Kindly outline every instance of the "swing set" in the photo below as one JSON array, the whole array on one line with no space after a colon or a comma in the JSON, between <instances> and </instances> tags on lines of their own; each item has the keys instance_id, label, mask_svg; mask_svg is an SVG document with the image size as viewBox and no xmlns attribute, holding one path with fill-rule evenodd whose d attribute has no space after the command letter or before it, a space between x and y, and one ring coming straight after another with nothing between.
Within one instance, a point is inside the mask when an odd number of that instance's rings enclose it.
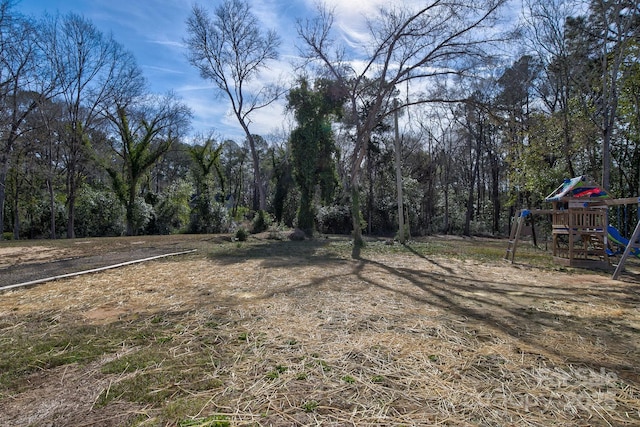
<instances>
[{"instance_id":1,"label":"swing set","mask_svg":"<svg viewBox=\"0 0 640 427\"><path fill-rule=\"evenodd\" d=\"M614 206L638 205L640 218L640 197L615 199L584 175L566 180L555 190L544 201L552 203L552 209L521 210L516 213L515 222L512 226L505 258L513 263L518 243L527 217L534 215L550 215L552 224L552 244L554 261L565 266L608 270L612 268L611 257L620 253L609 248L612 243L623 250L612 279L618 279L630 255L640 257L640 220L637 223L630 239L624 238L620 232L608 222L608 208Z\"/></svg>"}]
</instances>

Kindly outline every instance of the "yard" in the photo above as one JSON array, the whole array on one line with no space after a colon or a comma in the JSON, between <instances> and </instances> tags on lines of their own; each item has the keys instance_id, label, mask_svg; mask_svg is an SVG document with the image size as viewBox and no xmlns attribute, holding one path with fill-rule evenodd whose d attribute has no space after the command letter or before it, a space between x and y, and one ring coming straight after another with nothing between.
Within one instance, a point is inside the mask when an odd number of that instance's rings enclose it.
<instances>
[{"instance_id":1,"label":"yard","mask_svg":"<svg viewBox=\"0 0 640 427\"><path fill-rule=\"evenodd\" d=\"M548 253L522 244L513 265L503 260L506 241L480 238L432 237L402 245L370 240L359 260L352 260L349 238L330 236L299 242L278 240L267 234L234 243L228 236L177 236L0 243L0 286L161 254L197 249L190 253L0 292L0 425L7 426L270 426L328 425L573 426L640 426L640 277L637 259L618 282L610 274L555 266Z\"/></svg>"}]
</instances>

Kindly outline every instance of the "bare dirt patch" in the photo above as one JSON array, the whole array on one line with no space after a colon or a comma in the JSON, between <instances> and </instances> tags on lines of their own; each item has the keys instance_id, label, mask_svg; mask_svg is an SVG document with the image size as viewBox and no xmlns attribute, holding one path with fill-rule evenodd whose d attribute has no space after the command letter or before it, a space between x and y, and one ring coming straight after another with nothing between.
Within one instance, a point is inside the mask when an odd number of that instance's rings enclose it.
<instances>
[{"instance_id":1,"label":"bare dirt patch","mask_svg":"<svg viewBox=\"0 0 640 427\"><path fill-rule=\"evenodd\" d=\"M228 236L177 235L179 236L147 236L137 237L43 241L35 243L7 242L0 246L0 288L7 286L83 271L99 268L120 263L188 250L206 249L213 241L230 241Z\"/></svg>"},{"instance_id":2,"label":"bare dirt patch","mask_svg":"<svg viewBox=\"0 0 640 427\"><path fill-rule=\"evenodd\" d=\"M32 246L28 247L0 247L0 269L14 265L46 261L53 259L58 259L65 258L69 254L67 250L41 246Z\"/></svg>"},{"instance_id":3,"label":"bare dirt patch","mask_svg":"<svg viewBox=\"0 0 640 427\"><path fill-rule=\"evenodd\" d=\"M460 250L463 242L431 242L400 248L371 243L360 260L350 260L346 241L329 240L308 242L215 243L208 250L176 259L167 259L0 294L0 345L9 353L10 341L19 344L21 335L29 333L32 347L54 335L63 337L45 356L78 354L88 340L98 356L29 371L0 388L0 424L5 425L97 425L109 418L116 425L202 425L215 419L230 425L559 425L640 425L640 288L634 280L613 281L608 274L571 270L559 271L522 264L505 264L497 257L436 255ZM79 340L63 335L70 329Z\"/></svg>"}]
</instances>

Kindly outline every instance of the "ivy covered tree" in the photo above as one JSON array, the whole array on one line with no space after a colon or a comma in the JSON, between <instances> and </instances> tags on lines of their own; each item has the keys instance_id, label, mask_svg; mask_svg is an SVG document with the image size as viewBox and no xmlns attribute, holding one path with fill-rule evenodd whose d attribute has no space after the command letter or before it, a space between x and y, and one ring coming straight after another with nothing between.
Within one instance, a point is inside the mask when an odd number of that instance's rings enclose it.
<instances>
[{"instance_id":1,"label":"ivy covered tree","mask_svg":"<svg viewBox=\"0 0 640 427\"><path fill-rule=\"evenodd\" d=\"M295 111L295 118L298 124L291 134L291 151L293 163L295 181L300 191L300 200L297 217L298 227L308 235L312 235L314 228L314 214L313 203L316 187L319 186L321 200L326 203L331 201L337 181L333 155L336 150L331 127L331 118L341 115L342 107L344 100L343 93L336 82L324 79L317 80L313 89L306 78L299 78L298 87L291 90L288 96L288 106Z\"/></svg>"},{"instance_id":2,"label":"ivy covered tree","mask_svg":"<svg viewBox=\"0 0 640 427\"><path fill-rule=\"evenodd\" d=\"M224 144L214 147L215 141L212 139L207 139L204 144L190 147L189 150L193 163L192 172L194 179L196 190L191 216L190 231L196 233L203 233L219 231L217 226L220 209L217 209L213 185L213 179L214 171L217 176L220 184L220 194L222 200L226 195L226 180L222 171L222 167L220 159Z\"/></svg>"},{"instance_id":3,"label":"ivy covered tree","mask_svg":"<svg viewBox=\"0 0 640 427\"><path fill-rule=\"evenodd\" d=\"M291 190L295 189L294 185L291 161L288 150L275 148L271 152L273 174L272 178L274 185L273 206L274 218L277 223L284 223L290 226L293 224L293 215L287 215L288 211L287 206L289 202L293 199Z\"/></svg>"},{"instance_id":4,"label":"ivy covered tree","mask_svg":"<svg viewBox=\"0 0 640 427\"><path fill-rule=\"evenodd\" d=\"M154 100L135 114L128 113L124 107L118 107L116 115L108 116L118 132L119 139L114 141L113 148L122 161L120 170L112 166L107 166L107 171L112 179L114 190L126 209L126 235L134 235L136 231L136 209L140 183L143 178L167 151L178 138L181 130L187 127L191 112L185 105L179 102L170 95L161 99Z\"/></svg>"},{"instance_id":5,"label":"ivy covered tree","mask_svg":"<svg viewBox=\"0 0 640 427\"><path fill-rule=\"evenodd\" d=\"M352 196L351 204L354 239L352 258L359 258L363 244L360 206L359 202L363 159L373 130L384 116L391 116L406 105L394 105L396 91L412 82L436 82L445 77L466 76L477 60L486 56L486 49L493 42L502 40L503 36L495 32L495 19L504 0L476 1L472 3L461 0L446 2L432 1L382 8L368 20L369 34L358 48L341 46L336 46L334 27L335 13L320 5L316 18L298 21L297 31L302 43L301 50L302 56L313 64L321 64L324 71L344 87L349 111L355 119L348 185ZM415 93L416 97L406 104L430 103L442 99L441 95L429 93ZM364 94L371 97L367 114L362 116L357 115ZM357 67L353 67L353 61L360 62ZM346 57L347 52L355 56L351 58Z\"/></svg>"},{"instance_id":6,"label":"ivy covered tree","mask_svg":"<svg viewBox=\"0 0 640 427\"><path fill-rule=\"evenodd\" d=\"M636 195L640 188L640 168L632 165L640 165L640 45L635 45L629 51L630 60L624 64L621 86L621 93L618 111L621 122L629 125L621 127L622 140L617 142L612 149L612 155L617 168L618 187L621 195Z\"/></svg>"}]
</instances>

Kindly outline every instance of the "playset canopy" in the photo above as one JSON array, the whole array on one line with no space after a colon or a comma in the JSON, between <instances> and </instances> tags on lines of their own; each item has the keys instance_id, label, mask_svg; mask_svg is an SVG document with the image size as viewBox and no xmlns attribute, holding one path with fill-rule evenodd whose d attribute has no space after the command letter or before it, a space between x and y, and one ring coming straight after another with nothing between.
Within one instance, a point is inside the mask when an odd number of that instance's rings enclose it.
<instances>
[{"instance_id":1,"label":"playset canopy","mask_svg":"<svg viewBox=\"0 0 640 427\"><path fill-rule=\"evenodd\" d=\"M565 180L562 185L557 188L553 193L546 197L545 201L549 202L558 201L568 198L572 198L576 199L580 198L601 199L610 198L609 194L598 185L591 181L588 177L584 175Z\"/></svg>"}]
</instances>

